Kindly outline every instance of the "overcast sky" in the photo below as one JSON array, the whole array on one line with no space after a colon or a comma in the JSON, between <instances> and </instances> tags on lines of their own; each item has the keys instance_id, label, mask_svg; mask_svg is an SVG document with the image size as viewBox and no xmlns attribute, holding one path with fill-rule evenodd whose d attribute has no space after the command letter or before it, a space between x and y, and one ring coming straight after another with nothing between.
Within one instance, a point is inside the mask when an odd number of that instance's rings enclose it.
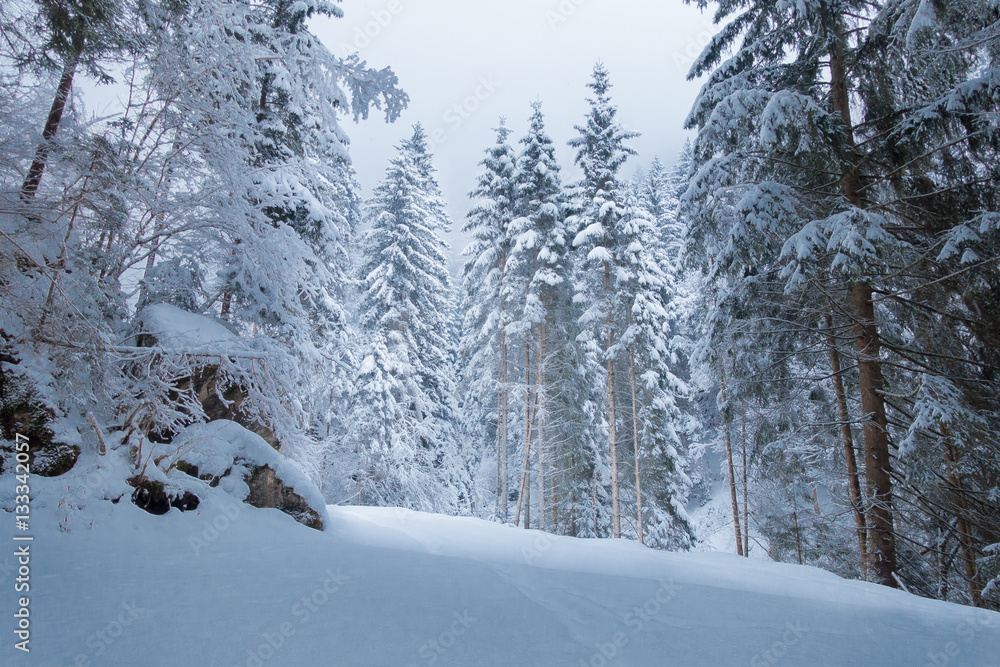
<instances>
[{"instance_id":1,"label":"overcast sky","mask_svg":"<svg viewBox=\"0 0 1000 667\"><path fill-rule=\"evenodd\" d=\"M493 143L498 117L505 116L516 140L526 132L530 101L540 100L566 179L574 180L573 153L566 145L587 112L588 82L595 62L602 61L609 70L621 125L643 135L631 143L640 153L624 169L629 176L657 156L672 164L687 136L682 127L700 84L684 80L694 58L714 32L710 15L676 0L343 0L344 19L315 19L310 26L331 51L339 55L355 51L374 68L391 67L410 98L410 106L398 121L388 126L377 114L358 124L346 120L345 128L352 140L351 154L366 197L382 177L396 145L412 132L411 125L420 121L435 140L432 147L440 182L458 229L469 206L466 194L472 187L484 149ZM453 236L454 252L460 252L463 238Z\"/></svg>"}]
</instances>

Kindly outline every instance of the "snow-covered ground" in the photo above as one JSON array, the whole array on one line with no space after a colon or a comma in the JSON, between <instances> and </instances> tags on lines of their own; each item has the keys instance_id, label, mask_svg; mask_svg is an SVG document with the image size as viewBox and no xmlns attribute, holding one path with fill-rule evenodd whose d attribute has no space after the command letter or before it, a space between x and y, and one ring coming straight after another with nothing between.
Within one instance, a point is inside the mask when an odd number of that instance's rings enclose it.
<instances>
[{"instance_id":1,"label":"snow-covered ground","mask_svg":"<svg viewBox=\"0 0 1000 667\"><path fill-rule=\"evenodd\" d=\"M560 538L468 518L455 518L394 509L331 507L325 533L306 528L276 510L260 510L211 498L198 511L153 517L127 503L95 502L59 524L62 508L52 506L35 513L30 568L31 654L14 651L15 562L9 528L1 557L3 665L136 665L247 667L283 665L571 665L995 665L1000 655L1000 616L843 579L812 568L745 560L722 553L665 554L623 541Z\"/></svg>"}]
</instances>

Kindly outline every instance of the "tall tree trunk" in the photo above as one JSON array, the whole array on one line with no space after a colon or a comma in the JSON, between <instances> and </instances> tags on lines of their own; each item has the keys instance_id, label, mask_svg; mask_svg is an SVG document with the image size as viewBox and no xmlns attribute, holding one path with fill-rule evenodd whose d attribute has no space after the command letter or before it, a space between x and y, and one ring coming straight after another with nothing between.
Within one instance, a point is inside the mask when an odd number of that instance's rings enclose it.
<instances>
[{"instance_id":1,"label":"tall tree trunk","mask_svg":"<svg viewBox=\"0 0 1000 667\"><path fill-rule=\"evenodd\" d=\"M796 539L796 544L798 563L800 565L804 564L803 557L801 539L801 532L798 519L796 493L793 491L792 495L793 499L793 523Z\"/></svg>"},{"instance_id":2,"label":"tall tree trunk","mask_svg":"<svg viewBox=\"0 0 1000 667\"><path fill-rule=\"evenodd\" d=\"M865 282L857 282L851 287L855 311L860 320L855 324L862 406L866 419L864 426L865 450L866 489L870 505L866 512L869 531L870 564L880 584L897 587L890 455L887 418L882 390L885 384L879 359L880 339L875 322L871 287Z\"/></svg>"},{"instance_id":3,"label":"tall tree trunk","mask_svg":"<svg viewBox=\"0 0 1000 667\"><path fill-rule=\"evenodd\" d=\"M509 473L508 469L509 449L509 415L508 402L509 398L508 365L508 350L506 340L506 331L501 331L501 382L502 396L500 408L501 420L502 446L501 457L502 461L501 480L501 491L502 515L505 522L509 519Z\"/></svg>"},{"instance_id":4,"label":"tall tree trunk","mask_svg":"<svg viewBox=\"0 0 1000 667\"><path fill-rule=\"evenodd\" d=\"M526 340L525 345L525 405L524 459L519 490L519 495L515 519L515 526L520 522L520 516L523 508L525 515L524 529L530 528L530 479L532 430L538 410L538 396L536 392L533 408L530 401L531 394L530 389L530 340Z\"/></svg>"},{"instance_id":5,"label":"tall tree trunk","mask_svg":"<svg viewBox=\"0 0 1000 667\"><path fill-rule=\"evenodd\" d=\"M638 414L637 395L635 377L635 360L634 347L630 347L629 354L629 375L631 395L633 441L634 451L635 486L637 514L637 536L640 544L644 544L642 502L640 468L640 446L638 432ZM632 326L631 309L629 307L628 318L628 327Z\"/></svg>"},{"instance_id":6,"label":"tall tree trunk","mask_svg":"<svg viewBox=\"0 0 1000 667\"><path fill-rule=\"evenodd\" d=\"M557 532L559 521L557 490L557 475L553 473L554 467L554 457L555 445L554 443L549 446L549 466L550 472L546 477L549 489L549 497L548 506L550 509L550 518L548 521L548 525L551 532ZM560 478L564 477L565 473L563 470Z\"/></svg>"},{"instance_id":7,"label":"tall tree trunk","mask_svg":"<svg viewBox=\"0 0 1000 667\"><path fill-rule=\"evenodd\" d=\"M743 542L741 534L741 522L737 495L730 429L729 411L727 401L725 378L724 374L720 381L721 397L725 412L723 423L727 464L734 526L737 555L743 556Z\"/></svg>"},{"instance_id":8,"label":"tall tree trunk","mask_svg":"<svg viewBox=\"0 0 1000 667\"><path fill-rule=\"evenodd\" d=\"M506 316L503 290L505 279L507 256L506 250L501 250L499 261L500 279L498 285L498 301L500 309L499 327L500 367L499 371L500 395L498 402L498 440L499 455L498 460L498 474L500 478L499 488L502 505L502 518L505 523L509 519L509 514L508 431L509 412L508 407L508 353L506 335Z\"/></svg>"},{"instance_id":9,"label":"tall tree trunk","mask_svg":"<svg viewBox=\"0 0 1000 667\"><path fill-rule=\"evenodd\" d=\"M874 311L873 288L867 280L861 279L851 283L851 295L854 312L862 409L865 416L864 428L866 485L869 506L867 513L871 567L879 584L897 588L890 453L887 416L882 391L885 386L880 357L881 342ZM830 52L831 84L831 95L834 111L840 115L844 123L846 149L851 159L842 161L841 190L846 199L855 207L863 208L857 165L853 163L855 147L845 60L846 40L839 32Z\"/></svg>"},{"instance_id":10,"label":"tall tree trunk","mask_svg":"<svg viewBox=\"0 0 1000 667\"><path fill-rule=\"evenodd\" d=\"M545 479L543 458L544 454L544 428L545 406L544 396L545 378L544 360L545 354L544 324L538 323L538 342L539 348L537 362L536 382L537 382L536 394L538 405L538 450L537 455L538 477L538 528L544 531L546 527L545 500Z\"/></svg>"},{"instance_id":11,"label":"tall tree trunk","mask_svg":"<svg viewBox=\"0 0 1000 667\"><path fill-rule=\"evenodd\" d=\"M746 430L746 416L744 411L743 417L741 442L742 460L743 511L743 553L744 557L749 557L749 521L748 488L748 474Z\"/></svg>"},{"instance_id":12,"label":"tall tree trunk","mask_svg":"<svg viewBox=\"0 0 1000 667\"><path fill-rule=\"evenodd\" d=\"M946 439L945 446L945 453L946 473L956 514L956 526L958 533L958 539L962 549L965 575L969 588L970 595L973 605L977 607L984 607L982 596L983 587L977 570L976 555L970 523L965 516L967 509L963 484L960 474L956 469L958 461L958 456L953 446Z\"/></svg>"},{"instance_id":13,"label":"tall tree trunk","mask_svg":"<svg viewBox=\"0 0 1000 667\"><path fill-rule=\"evenodd\" d=\"M602 537L599 530L599 524L597 519L598 515L597 508L597 478L595 474L592 478L592 505L593 527L593 534L597 537Z\"/></svg>"},{"instance_id":14,"label":"tall tree trunk","mask_svg":"<svg viewBox=\"0 0 1000 667\"><path fill-rule=\"evenodd\" d=\"M20 193L20 198L26 202L32 200L36 193L46 166L49 150L49 143L55 135L59 127L72 89L75 73L79 60L79 56L75 54L67 57L60 79L42 134L42 141L37 148L35 156L23 182Z\"/></svg>"},{"instance_id":15,"label":"tall tree trunk","mask_svg":"<svg viewBox=\"0 0 1000 667\"><path fill-rule=\"evenodd\" d=\"M861 490L850 418L842 375L840 357L833 331L832 318L828 313L825 317L825 325L828 332L829 357L841 431L841 436L847 469L849 486L849 496L856 525L858 543L863 575L867 578L868 564L867 541L867 529L863 498Z\"/></svg>"},{"instance_id":16,"label":"tall tree trunk","mask_svg":"<svg viewBox=\"0 0 1000 667\"><path fill-rule=\"evenodd\" d=\"M523 526L526 530L531 528L530 519L531 486L530 485L530 461L528 467L525 471L524 486L523 485L524 495L523 499L524 513L524 522ZM529 450L526 455L526 458L530 458L530 442L529 444Z\"/></svg>"},{"instance_id":17,"label":"tall tree trunk","mask_svg":"<svg viewBox=\"0 0 1000 667\"><path fill-rule=\"evenodd\" d=\"M879 359L880 339L875 322L871 286L864 282L856 282L852 287L852 296L856 315L860 320L855 324L862 406L866 419L864 426L866 489L870 506L867 511L870 553L870 567L875 573L879 583L897 588L891 474L891 468L887 418L882 390L885 384Z\"/></svg>"},{"instance_id":18,"label":"tall tree trunk","mask_svg":"<svg viewBox=\"0 0 1000 667\"><path fill-rule=\"evenodd\" d=\"M502 386L498 380L497 391L497 399L496 444L495 453L496 457L495 486L494 492L495 498L494 516L499 517L500 513L501 479L501 468L502 418L501 414L502 398Z\"/></svg>"},{"instance_id":19,"label":"tall tree trunk","mask_svg":"<svg viewBox=\"0 0 1000 667\"><path fill-rule=\"evenodd\" d=\"M506 347L505 332L501 325L498 344L498 358L499 362L497 396L497 435L496 458L495 507L495 514L506 522L507 516L506 459Z\"/></svg>"},{"instance_id":20,"label":"tall tree trunk","mask_svg":"<svg viewBox=\"0 0 1000 667\"><path fill-rule=\"evenodd\" d=\"M524 529L530 529L530 472L531 436L532 420L530 414L530 337L526 332L525 349L525 382L524 395L525 433L524 438L525 460L523 489L524 497Z\"/></svg>"},{"instance_id":21,"label":"tall tree trunk","mask_svg":"<svg viewBox=\"0 0 1000 667\"><path fill-rule=\"evenodd\" d=\"M606 361L607 367L607 379L609 430L610 459L612 496L612 538L621 538L620 494L619 483L617 453L616 414L615 373L614 364L610 354L614 342L612 326L610 265L605 261L605 293L609 301L609 310L606 318L607 340L606 350L608 357Z\"/></svg>"},{"instance_id":22,"label":"tall tree trunk","mask_svg":"<svg viewBox=\"0 0 1000 667\"><path fill-rule=\"evenodd\" d=\"M502 418L503 390L502 383L499 379L500 375L498 372L497 399L496 444L496 461L495 484L495 503L494 516L501 517L500 504L502 491L501 482L502 432ZM502 358L499 354L497 358Z\"/></svg>"}]
</instances>

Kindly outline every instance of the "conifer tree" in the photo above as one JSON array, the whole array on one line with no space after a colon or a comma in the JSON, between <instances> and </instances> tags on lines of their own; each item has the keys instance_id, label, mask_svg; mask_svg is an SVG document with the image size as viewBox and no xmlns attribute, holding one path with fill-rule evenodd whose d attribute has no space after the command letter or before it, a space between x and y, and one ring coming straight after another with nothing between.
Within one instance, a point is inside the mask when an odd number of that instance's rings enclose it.
<instances>
[{"instance_id":1,"label":"conifer tree","mask_svg":"<svg viewBox=\"0 0 1000 667\"><path fill-rule=\"evenodd\" d=\"M784 367L793 373L775 376L771 397L798 395L791 389L806 368L809 387L828 380L816 364L816 351L823 351L825 370L845 379L834 393L848 478L865 475L864 508L852 500L858 528L869 533L857 546L868 555L869 573L882 584L932 591L937 566L954 558L926 525L950 526L947 540L957 547L971 602L981 602L976 550L986 535L971 524L988 525L953 464L966 457L954 447L959 440L974 459L983 405L994 415L996 390L966 385L968 403L952 391L964 368L985 369L993 364L986 316L966 307L977 298L966 287L969 277L981 286L997 284L994 268L976 261L977 253L996 246L996 188L980 187L995 180L996 133L986 129L985 110L995 104L994 57L987 55L997 22L996 11L959 11L918 2L869 4L852 2L789 5L753 1L721 4L719 18L734 16L693 66L692 75L711 72L687 123L700 130L695 150L696 170L684 199L692 220L692 239L718 301L715 348L737 331L741 345L727 350L738 368L733 395L743 401L766 380L752 373ZM850 464L851 414L859 414L864 454L858 467ZM958 438L938 418L944 414L969 430ZM924 457L898 444L921 441ZM921 508L917 514L899 511L900 506ZM782 351L768 359L765 350ZM852 358L850 371L840 362Z\"/></svg>"},{"instance_id":2,"label":"conifer tree","mask_svg":"<svg viewBox=\"0 0 1000 667\"><path fill-rule=\"evenodd\" d=\"M510 248L510 225L513 219L516 194L515 177L516 155L508 140L510 132L501 118L495 145L487 149L476 185L469 195L474 202L463 230L474 238L462 253L468 258L463 270L463 334L460 351L463 369L464 416L472 431L492 414L492 426L483 434L495 443L495 473L493 477L494 516L506 520L509 497L507 468L508 450L508 398L506 326L509 312L505 305L505 271Z\"/></svg>"},{"instance_id":3,"label":"conifer tree","mask_svg":"<svg viewBox=\"0 0 1000 667\"><path fill-rule=\"evenodd\" d=\"M593 94L585 126L575 126L579 136L570 141L570 145L577 149L576 162L583 172L583 179L577 186L580 212L576 217L577 233L572 243L585 258L575 299L583 305L581 342L591 348L592 354L598 354L604 368L606 414L608 433L609 477L612 499L612 537L621 537L617 401L616 384L617 339L627 326L621 306L616 300L615 284L618 268L617 252L622 249L621 222L624 213L623 190L619 172L627 158L635 152L624 143L638 134L621 129L616 120L617 108L611 103L609 74L600 63L593 70L593 79L588 85Z\"/></svg>"},{"instance_id":4,"label":"conifer tree","mask_svg":"<svg viewBox=\"0 0 1000 667\"><path fill-rule=\"evenodd\" d=\"M351 414L351 439L363 465L357 473L362 502L410 506L421 509L455 509L460 494L469 492L460 488L461 464L455 457L455 411L450 331L452 289L444 255L447 247L441 236L449 226L421 126L417 125L411 138L403 143L366 208L373 227L364 238L366 260L359 271L362 293L359 304L360 322L365 349L372 350L362 362L358 379L359 387Z\"/></svg>"},{"instance_id":5,"label":"conifer tree","mask_svg":"<svg viewBox=\"0 0 1000 667\"><path fill-rule=\"evenodd\" d=\"M684 457L682 402L688 393L687 385L677 374L683 352L680 348L676 305L672 303L677 296L676 284L669 272L672 268L651 215L641 206L629 183L620 228L620 249L617 256L616 299L623 304L626 314L626 326L616 343L618 355L627 363L627 371L635 486L636 536L643 543L646 524L650 523L652 545L683 549L690 545L692 530L684 507L691 484L686 472ZM647 481L648 499L642 492L644 477ZM643 513L644 504L648 504L651 512ZM644 470L643 461L649 462L649 470Z\"/></svg>"},{"instance_id":6,"label":"conifer tree","mask_svg":"<svg viewBox=\"0 0 1000 667\"><path fill-rule=\"evenodd\" d=\"M524 340L526 395L533 393L530 403L524 450L525 463L522 476L526 515L530 488L530 468L536 467L538 522L539 528L546 529L546 497L551 501L551 480L546 480L546 463L553 455L550 430L553 426L549 399L558 392L552 386L552 372L560 362L560 342L566 339L565 321L561 319L568 296L569 259L567 255L567 234L564 215L564 197L552 140L547 136L540 103L533 103L528 134L519 141L523 147L517 162L515 218L509 229L513 244L507 266L517 293L511 292L512 315L508 331ZM537 435L536 466L530 460L532 434ZM535 381L528 382L532 365ZM534 363L529 362L533 353Z\"/></svg>"}]
</instances>

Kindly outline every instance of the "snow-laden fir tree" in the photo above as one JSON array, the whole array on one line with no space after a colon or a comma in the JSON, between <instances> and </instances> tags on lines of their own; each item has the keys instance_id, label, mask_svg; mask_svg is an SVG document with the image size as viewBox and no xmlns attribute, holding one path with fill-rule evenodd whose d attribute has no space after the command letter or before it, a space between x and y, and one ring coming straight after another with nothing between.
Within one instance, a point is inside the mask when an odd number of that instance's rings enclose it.
<instances>
[{"instance_id":1,"label":"snow-laden fir tree","mask_svg":"<svg viewBox=\"0 0 1000 667\"><path fill-rule=\"evenodd\" d=\"M616 257L618 268L615 282L616 300L624 305L626 326L616 343L615 356L624 360L628 402L630 406L630 432L622 440L631 440L635 484L632 490L636 511L635 532L638 540L652 545L670 549L687 548L691 545L692 529L685 508L691 483L686 470L684 432L689 424L682 407L690 390L678 371L686 370L681 362L685 352L675 300L679 298L674 270L677 265L668 255L654 216L643 207L631 184L626 184L623 212L619 227ZM663 221L671 217L661 195L653 202ZM658 182L655 162L650 175Z\"/></svg>"},{"instance_id":2,"label":"snow-laden fir tree","mask_svg":"<svg viewBox=\"0 0 1000 667\"><path fill-rule=\"evenodd\" d=\"M362 291L358 306L363 347L367 352L359 369L350 417L350 441L359 458L354 478L358 487L358 503L401 506L425 510L456 511L460 497L467 497L464 462L460 460L455 435L455 404L451 342L446 335L451 330L452 290L445 254L447 247L441 236L450 226L432 168L423 130L417 125L411 138L403 143L366 208L372 226L364 238L365 260L358 274Z\"/></svg>"},{"instance_id":3,"label":"snow-laden fir tree","mask_svg":"<svg viewBox=\"0 0 1000 667\"><path fill-rule=\"evenodd\" d=\"M577 339L586 349L588 363L600 363L604 368L604 416L607 426L607 478L600 464L597 468L600 485L608 484L611 494L611 535L621 537L621 524L618 438L619 424L616 366L618 361L616 342L627 326L623 305L617 301L615 288L619 267L617 255L622 246L620 227L624 212L624 191L619 173L625 162L635 151L625 143L638 134L623 130L616 120L617 108L611 103L609 74L602 64L598 64L588 85L593 95L588 101L590 106L585 125L575 127L579 135L569 142L577 150L575 161L583 173L583 179L575 186L578 212L574 219L577 232L572 242L580 255L575 300L583 309L579 320L582 330Z\"/></svg>"},{"instance_id":4,"label":"snow-laden fir tree","mask_svg":"<svg viewBox=\"0 0 1000 667\"><path fill-rule=\"evenodd\" d=\"M510 223L514 219L516 154L509 142L510 131L502 118L496 132L496 143L487 149L475 187L468 195L474 201L463 230L473 238L463 252L467 259L463 269L462 289L463 332L459 350L463 374L463 417L467 432L484 452L491 448L494 456L483 456L481 461L493 463L488 472L482 465L477 476L480 489L490 477L494 516L506 521L509 503L508 444L508 418L507 347L505 329L509 314L504 301L505 270L510 248Z\"/></svg>"},{"instance_id":5,"label":"snow-laden fir tree","mask_svg":"<svg viewBox=\"0 0 1000 667\"><path fill-rule=\"evenodd\" d=\"M546 132L540 103L533 103L528 132L520 141L522 148L517 162L515 217L510 226L511 248L507 263L506 301L510 307L509 339L523 351L524 403L524 435L519 489L525 516L524 526L530 526L532 476L535 472L537 519L539 529L549 528L548 519L555 521L553 499L555 478L545 470L553 467L558 430L554 417L558 415L556 398L563 368L562 347L567 339L570 260L568 254L563 191L553 143ZM532 462L532 440L537 441Z\"/></svg>"},{"instance_id":6,"label":"snow-laden fir tree","mask_svg":"<svg viewBox=\"0 0 1000 667\"><path fill-rule=\"evenodd\" d=\"M994 468L982 452L983 421L996 415L996 386L967 379L995 366L992 318L975 306L981 295L995 293L996 267L978 259L995 255L997 192L996 152L995 109L995 8L957 8L915 1L873 6L861 2L784 4L767 2L722 3L718 18L735 17L708 46L691 73L711 73L687 122L700 130L695 149L696 172L684 199L691 215L694 244L717 301L714 350L727 349L733 398L751 398L759 369L792 371L769 380L784 389L768 395L802 401L803 393L792 389L806 368L810 392L833 384L836 407L859 536L870 575L883 584L939 595L951 579L963 579L969 602L983 604L977 559L994 526L966 474ZM850 461L854 428L865 451L854 470ZM864 492L858 492L854 477L864 477Z\"/></svg>"}]
</instances>

